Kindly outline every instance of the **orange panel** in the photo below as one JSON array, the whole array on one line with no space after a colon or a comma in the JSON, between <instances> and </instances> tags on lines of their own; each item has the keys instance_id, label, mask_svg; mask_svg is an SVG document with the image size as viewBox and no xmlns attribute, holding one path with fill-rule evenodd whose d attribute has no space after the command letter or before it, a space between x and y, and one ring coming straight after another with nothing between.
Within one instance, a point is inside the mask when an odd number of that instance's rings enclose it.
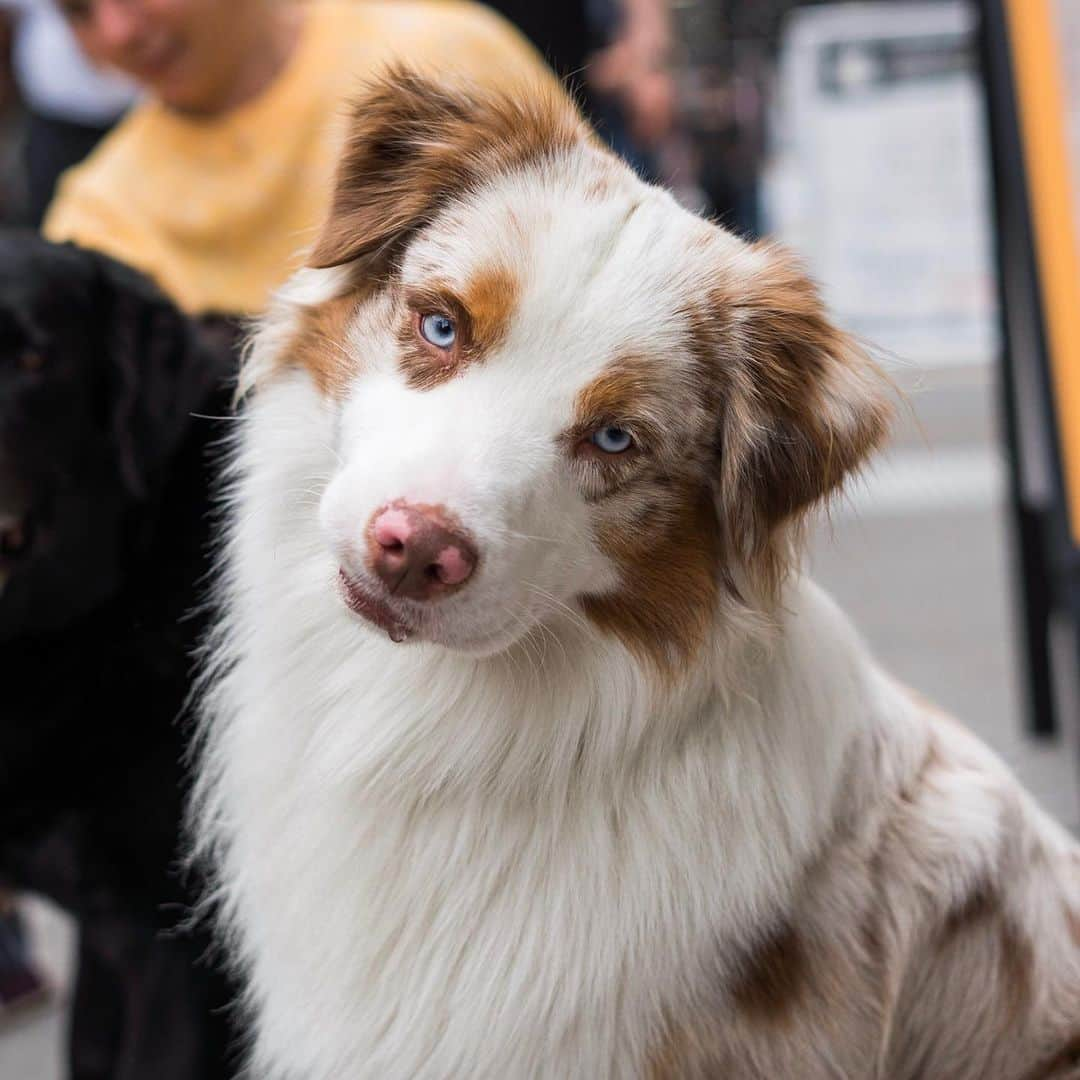
<instances>
[{"instance_id":1,"label":"orange panel","mask_svg":"<svg viewBox=\"0 0 1080 1080\"><path fill-rule=\"evenodd\" d=\"M1074 542L1080 547L1080 254L1078 250L1074 200L1078 191L1071 177L1066 128L1064 71L1049 0L1005 0L1021 131L1047 337L1062 453L1070 522Z\"/></svg>"}]
</instances>

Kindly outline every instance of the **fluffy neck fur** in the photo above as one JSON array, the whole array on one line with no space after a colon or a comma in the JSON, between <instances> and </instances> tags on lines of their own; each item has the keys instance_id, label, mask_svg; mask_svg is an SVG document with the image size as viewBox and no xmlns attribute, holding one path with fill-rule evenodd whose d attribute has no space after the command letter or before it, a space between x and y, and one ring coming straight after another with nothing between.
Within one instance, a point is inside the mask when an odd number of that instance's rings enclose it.
<instances>
[{"instance_id":1,"label":"fluffy neck fur","mask_svg":"<svg viewBox=\"0 0 1080 1080\"><path fill-rule=\"evenodd\" d=\"M333 467L331 411L299 374L267 386L246 416L233 467L233 530L227 560L228 615L212 645L196 829L220 870L217 903L244 967L257 1017L254 1075L277 1078L640 1075L670 1010L737 963L734 946L766 935L835 824L835 794L843 783L848 810L861 804L849 778L859 773L870 798L875 770L851 768L854 757L869 757L870 732L900 709L889 684L867 663L842 615L808 583L794 578L786 590L778 634L718 625L709 653L686 679L666 689L625 650L565 613L509 653L483 661L420 645L399 646L356 624L333 593L334 564L318 533L313 503Z\"/></svg>"}]
</instances>

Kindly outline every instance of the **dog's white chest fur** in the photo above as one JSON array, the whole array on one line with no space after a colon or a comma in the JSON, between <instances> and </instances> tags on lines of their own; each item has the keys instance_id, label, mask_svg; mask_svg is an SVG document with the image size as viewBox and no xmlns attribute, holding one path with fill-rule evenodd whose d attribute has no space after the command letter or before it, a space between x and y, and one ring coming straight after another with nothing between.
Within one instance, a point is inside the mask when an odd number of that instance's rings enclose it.
<instances>
[{"instance_id":1,"label":"dog's white chest fur","mask_svg":"<svg viewBox=\"0 0 1080 1080\"><path fill-rule=\"evenodd\" d=\"M332 591L333 572L313 523L299 532L287 492L303 500L307 478L325 468L326 444L300 433L318 428L321 406L298 379L267 391L249 416L232 563L231 667L214 689L215 723L204 776L205 819L220 845L222 900L247 962L258 1015L257 1075L333 1080L343 1077L640 1076L668 1017L700 983L723 979L724 940L749 942L787 900L796 869L811 857L833 811L832 796L859 701L883 691L856 668L837 668L849 632L839 614L813 590L800 597L809 617L795 622L771 664L770 688L757 695L722 695L704 679L685 679L677 694L658 694L620 646L584 652L551 646L541 667L529 652L476 662L424 645L397 646L356 624Z\"/></svg>"},{"instance_id":2,"label":"dog's white chest fur","mask_svg":"<svg viewBox=\"0 0 1080 1080\"><path fill-rule=\"evenodd\" d=\"M251 926L256 991L268 990L260 1024L261 1050L268 1063L292 1063L304 1077L595 1076L640 1075L653 1030L659 1039L660 1007L708 947L726 900L722 883L673 921L669 909L678 881L702 880L706 850L714 854L718 838L700 827L668 838L678 848L665 858L636 841L660 825L599 805L562 810L561 827L540 826L522 809L510 812L482 802L411 813L370 805L346 783L340 791L324 794L305 784L306 797L276 800L264 822L278 825L252 842L274 847L265 863L252 850L249 887L275 899Z\"/></svg>"},{"instance_id":3,"label":"dog's white chest fur","mask_svg":"<svg viewBox=\"0 0 1080 1080\"><path fill-rule=\"evenodd\" d=\"M511 802L498 797L385 798L389 782L372 798L336 759L332 747L349 747L333 728L359 719L330 712L309 719L281 713L267 702L247 739L233 741L236 821L229 875L245 913L256 995L265 995L260 1025L261 1049L268 1063L293 1062L304 1077L641 1076L649 1052L663 1037L664 1010L718 971L699 971L700 960L718 961L717 937L748 940L787 894L787 873L805 858L819 808L808 785L785 794L782 808L771 785L759 782L752 751L727 759L677 761L615 796L570 791ZM391 717L371 718L372 738ZM724 788L730 788L731 813L723 814ZM456 716L449 710L437 722L452 725ZM695 756L710 735L687 748ZM541 719L522 713L521 724Z\"/></svg>"}]
</instances>

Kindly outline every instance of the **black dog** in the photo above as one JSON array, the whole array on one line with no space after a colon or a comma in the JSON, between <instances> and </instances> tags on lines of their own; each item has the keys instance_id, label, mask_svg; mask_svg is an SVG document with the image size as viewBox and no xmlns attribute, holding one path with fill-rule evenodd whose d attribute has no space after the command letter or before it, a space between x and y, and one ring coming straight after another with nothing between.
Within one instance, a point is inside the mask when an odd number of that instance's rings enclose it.
<instances>
[{"instance_id":1,"label":"black dog","mask_svg":"<svg viewBox=\"0 0 1080 1080\"><path fill-rule=\"evenodd\" d=\"M227 985L205 960L207 942L199 932L179 928L190 898L175 873L183 792L183 728L178 722L189 687L190 656L202 627L189 613L205 568L209 474L206 449L214 426L192 414L216 414L226 406L236 340L227 323L210 333L178 311L147 279L103 255L12 233L0 237L0 714L0 882L48 895L76 914L81 932L72 1037L72 1075L78 1080L203 1080L227 1076Z\"/></svg>"}]
</instances>

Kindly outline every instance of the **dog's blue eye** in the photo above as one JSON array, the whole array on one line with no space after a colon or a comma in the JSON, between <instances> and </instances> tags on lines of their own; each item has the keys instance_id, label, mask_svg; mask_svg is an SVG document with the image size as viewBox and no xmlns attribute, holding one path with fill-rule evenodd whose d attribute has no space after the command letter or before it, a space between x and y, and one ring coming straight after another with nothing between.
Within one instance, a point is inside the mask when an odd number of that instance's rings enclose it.
<instances>
[{"instance_id":1,"label":"dog's blue eye","mask_svg":"<svg viewBox=\"0 0 1080 1080\"><path fill-rule=\"evenodd\" d=\"M633 444L633 439L629 432L617 427L612 426L599 429L590 436L590 441L602 451L609 454L617 454L625 452Z\"/></svg>"},{"instance_id":2,"label":"dog's blue eye","mask_svg":"<svg viewBox=\"0 0 1080 1080\"><path fill-rule=\"evenodd\" d=\"M453 320L442 314L428 314L421 317L420 324L421 335L430 343L440 349L448 349L452 347L456 338L456 328Z\"/></svg>"}]
</instances>

